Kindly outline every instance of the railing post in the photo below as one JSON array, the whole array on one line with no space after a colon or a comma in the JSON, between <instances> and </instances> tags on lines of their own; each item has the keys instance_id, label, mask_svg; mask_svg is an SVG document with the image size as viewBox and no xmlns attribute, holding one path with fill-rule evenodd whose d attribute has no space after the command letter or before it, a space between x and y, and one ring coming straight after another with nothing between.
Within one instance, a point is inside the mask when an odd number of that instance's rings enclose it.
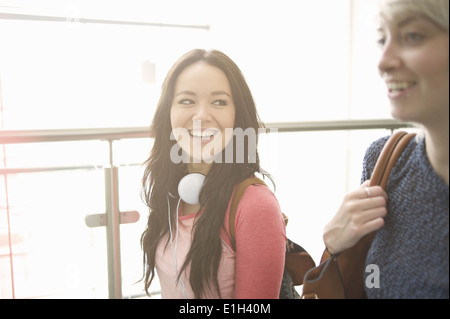
<instances>
[{"instance_id":1,"label":"railing post","mask_svg":"<svg viewBox=\"0 0 450 319\"><path fill-rule=\"evenodd\" d=\"M120 214L119 207L118 174L118 167L113 165L112 150L112 141L109 141L110 155L110 166L104 168L105 178L105 187L106 221L107 258L108 260L108 290L110 299L121 299L122 297L121 262L120 253Z\"/></svg>"}]
</instances>

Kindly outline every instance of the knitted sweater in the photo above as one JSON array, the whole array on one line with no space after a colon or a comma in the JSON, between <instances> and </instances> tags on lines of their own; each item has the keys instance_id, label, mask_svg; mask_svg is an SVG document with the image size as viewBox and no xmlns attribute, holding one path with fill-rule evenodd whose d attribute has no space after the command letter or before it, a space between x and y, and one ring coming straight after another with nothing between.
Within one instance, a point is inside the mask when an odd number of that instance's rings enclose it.
<instances>
[{"instance_id":1,"label":"knitted sweater","mask_svg":"<svg viewBox=\"0 0 450 319\"><path fill-rule=\"evenodd\" d=\"M449 186L435 173L430 164L425 151L425 138L418 142L414 138L406 148L391 172L386 189L388 196L387 209L388 213L385 219L385 226L377 232L366 259L366 266L372 264L378 266L379 272L379 285L367 284L374 281L375 274L372 267L366 268L365 279L367 297L375 298L449 298ZM362 181L369 180L380 151L389 137L385 137L373 143L365 154Z\"/></svg>"}]
</instances>

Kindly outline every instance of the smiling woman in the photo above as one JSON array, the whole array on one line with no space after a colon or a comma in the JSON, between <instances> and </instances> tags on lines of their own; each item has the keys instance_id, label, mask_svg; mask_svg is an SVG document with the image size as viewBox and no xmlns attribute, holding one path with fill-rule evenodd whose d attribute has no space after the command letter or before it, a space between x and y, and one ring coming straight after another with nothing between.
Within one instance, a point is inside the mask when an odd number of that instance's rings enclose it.
<instances>
[{"instance_id":1,"label":"smiling woman","mask_svg":"<svg viewBox=\"0 0 450 319\"><path fill-rule=\"evenodd\" d=\"M405 121L410 121L429 125L436 121L442 121L448 111L444 104L448 99L449 79L448 75L449 65L448 60L449 56L448 51L449 42L447 21L447 31L444 25L440 25L426 16L405 10L404 12L390 18L386 15L382 16L379 42L383 52L379 65L379 69L388 89L388 96L391 101L392 114L395 118ZM402 6L402 2L390 3L391 12ZM383 2L386 7L389 2Z\"/></svg>"},{"instance_id":2,"label":"smiling woman","mask_svg":"<svg viewBox=\"0 0 450 319\"><path fill-rule=\"evenodd\" d=\"M224 156L224 146L232 145L235 154L236 143L230 143L234 135L227 132L238 129L242 132L249 129L257 132L261 125L251 93L237 65L221 51L193 50L182 56L170 70L164 83L160 100L152 124L155 140L151 154L146 163L144 178L145 199L150 209L148 225L141 239L144 251L145 285L146 291L157 272L161 285L162 298L278 298L283 274L286 239L284 223L278 202L273 193L264 185L251 185L244 194L237 209L235 230L236 248L230 243L229 226L230 203L236 186L256 173L262 173L257 152L252 162L247 154L243 161L219 162L209 162L197 156L195 149L212 156ZM186 200L182 193L184 186L179 182L195 175L195 180L201 182L197 201ZM172 161L171 149L178 144L189 156L188 164ZM247 147L256 150L257 137L247 141ZM174 132L175 128L185 133L183 139L170 137L182 133ZM198 179L199 173L207 177ZM188 187L195 188L192 182Z\"/></svg>"},{"instance_id":3,"label":"smiling woman","mask_svg":"<svg viewBox=\"0 0 450 319\"><path fill-rule=\"evenodd\" d=\"M323 237L327 248L327 253L338 254L353 246L366 235L376 232L365 261L367 266L376 264L383 278L378 289L366 286L365 292L369 298L449 298L449 24L449 0L380 0L380 24L381 38L379 42L382 52L378 68L387 85L392 114L397 119L414 122L424 127L422 137L410 141L393 168L385 190L377 186L368 187L376 161L388 138L381 138L371 144L365 155L361 187L347 194L333 219L326 225Z\"/></svg>"},{"instance_id":4,"label":"smiling woman","mask_svg":"<svg viewBox=\"0 0 450 319\"><path fill-rule=\"evenodd\" d=\"M236 111L229 82L224 72L217 67L208 64L204 62L197 62L184 70L177 79L175 87L175 95L171 109L171 123L173 130L185 129L189 132L190 140L184 139L181 142L181 146L189 155L192 160L197 162L206 161L209 159L204 157L212 157L219 154L231 139L230 129L232 130L234 126L235 116ZM203 151L208 146L208 152Z\"/></svg>"}]
</instances>

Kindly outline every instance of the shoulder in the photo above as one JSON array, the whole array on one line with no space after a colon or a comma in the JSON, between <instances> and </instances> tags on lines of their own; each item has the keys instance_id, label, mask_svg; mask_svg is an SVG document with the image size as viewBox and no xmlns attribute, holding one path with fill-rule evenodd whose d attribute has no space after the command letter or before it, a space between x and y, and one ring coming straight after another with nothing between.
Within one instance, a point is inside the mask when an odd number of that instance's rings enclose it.
<instances>
[{"instance_id":1,"label":"shoulder","mask_svg":"<svg viewBox=\"0 0 450 319\"><path fill-rule=\"evenodd\" d=\"M244 209L250 209L255 212L254 208L259 208L258 211L261 209L266 210L273 210L277 211L280 210L279 204L277 199L273 192L265 185L250 185L246 190L238 206L238 211Z\"/></svg>"},{"instance_id":2,"label":"shoulder","mask_svg":"<svg viewBox=\"0 0 450 319\"><path fill-rule=\"evenodd\" d=\"M367 149L364 156L363 165L363 171L361 179L361 183L371 178L371 176L377 160L383 148L390 136L385 136L371 143L369 147Z\"/></svg>"},{"instance_id":3,"label":"shoulder","mask_svg":"<svg viewBox=\"0 0 450 319\"><path fill-rule=\"evenodd\" d=\"M285 224L279 203L273 192L266 185L250 185L246 190L237 208L235 221L236 233L246 236L257 233L276 237L285 238Z\"/></svg>"},{"instance_id":4,"label":"shoulder","mask_svg":"<svg viewBox=\"0 0 450 319\"><path fill-rule=\"evenodd\" d=\"M366 151L363 162L363 175L360 182L363 182L371 177L373 171L376 163L381 152L386 143L389 139L390 135L378 139L370 144ZM414 137L409 143L405 150L404 150L397 163L397 165L406 165L404 162L408 160L419 144Z\"/></svg>"},{"instance_id":5,"label":"shoulder","mask_svg":"<svg viewBox=\"0 0 450 319\"><path fill-rule=\"evenodd\" d=\"M246 190L236 210L236 229L245 228L247 227L243 225L252 225L249 227L262 228L266 228L281 229L285 226L283 217L279 203L273 192L265 185L250 185Z\"/></svg>"},{"instance_id":6,"label":"shoulder","mask_svg":"<svg viewBox=\"0 0 450 319\"><path fill-rule=\"evenodd\" d=\"M255 183L257 184L250 184L243 189L241 184L235 186L235 188L231 197L226 215L226 220L234 218L236 225L245 220L254 220L262 217L266 218L275 216L275 218L282 216L281 210L277 198L269 187L264 184ZM236 204L235 201L237 200L236 195L240 201ZM235 207L233 211L233 205L237 205Z\"/></svg>"},{"instance_id":7,"label":"shoulder","mask_svg":"<svg viewBox=\"0 0 450 319\"><path fill-rule=\"evenodd\" d=\"M367 163L375 162L379 156L384 146L390 137L391 136L385 136L371 143L369 147L367 148L364 159L364 162L369 162Z\"/></svg>"},{"instance_id":8,"label":"shoulder","mask_svg":"<svg viewBox=\"0 0 450 319\"><path fill-rule=\"evenodd\" d=\"M265 185L258 184L248 186L242 196L237 206L234 217L236 238L249 235L255 232L266 234L272 232L279 233L285 236L285 225L282 213L277 199L272 191ZM232 198L225 217L224 231L226 232L223 238L231 246L229 235L230 231L231 206Z\"/></svg>"}]
</instances>

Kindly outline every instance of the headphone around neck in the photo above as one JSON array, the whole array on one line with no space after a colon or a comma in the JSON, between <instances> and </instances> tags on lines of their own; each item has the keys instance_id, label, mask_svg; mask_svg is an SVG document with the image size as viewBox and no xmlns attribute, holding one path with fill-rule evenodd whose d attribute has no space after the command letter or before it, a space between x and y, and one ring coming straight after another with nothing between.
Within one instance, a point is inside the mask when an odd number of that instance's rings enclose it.
<instances>
[{"instance_id":1,"label":"headphone around neck","mask_svg":"<svg viewBox=\"0 0 450 319\"><path fill-rule=\"evenodd\" d=\"M205 179L204 175L197 173L192 173L183 177L180 181L178 187L178 193L180 197L177 204L176 211L176 225L175 244L175 248L173 245L173 238L171 221L170 212L170 205L169 196L174 197L170 192L167 197L168 209L169 232L170 234L170 242L173 255L172 254L174 270L178 278L177 259L176 253L178 244L178 225L179 207L182 200L186 203L194 205L199 204L199 196ZM180 277L180 281L184 296L187 300L189 298L186 293L183 280Z\"/></svg>"},{"instance_id":2,"label":"headphone around neck","mask_svg":"<svg viewBox=\"0 0 450 319\"><path fill-rule=\"evenodd\" d=\"M205 178L204 174L196 173L190 173L182 178L179 183L178 188L178 193L181 199L186 203L194 205L199 204L199 197Z\"/></svg>"}]
</instances>

